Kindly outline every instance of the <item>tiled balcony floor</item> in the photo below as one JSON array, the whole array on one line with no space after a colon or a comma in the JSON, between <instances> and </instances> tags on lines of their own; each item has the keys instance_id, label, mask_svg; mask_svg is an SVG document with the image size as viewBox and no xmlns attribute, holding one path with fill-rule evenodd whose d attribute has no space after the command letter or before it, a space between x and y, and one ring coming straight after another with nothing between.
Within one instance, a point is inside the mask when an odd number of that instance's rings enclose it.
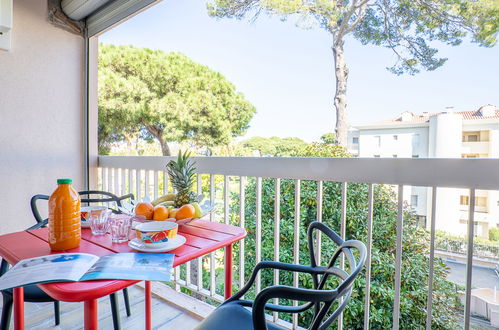
<instances>
[{"instance_id":1,"label":"tiled balcony floor","mask_svg":"<svg viewBox=\"0 0 499 330\"><path fill-rule=\"evenodd\" d=\"M25 303L25 329L83 329L83 303L73 303L61 302L61 322L59 326L54 326L53 303ZM153 325L153 329L169 329L182 330L192 329L196 324L200 322L197 318L185 313L181 310L170 305L164 300L153 295L153 307L152 311ZM144 290L133 285L129 290L132 315L128 318L126 315L122 293L118 292L118 298L120 309L121 329L143 329L145 321L144 316ZM108 297L104 297L99 300L98 310L99 312L99 329L113 329L113 325L110 305ZM13 320L11 320L11 325L10 329L13 329ZM2 304L0 298L0 310Z\"/></svg>"}]
</instances>

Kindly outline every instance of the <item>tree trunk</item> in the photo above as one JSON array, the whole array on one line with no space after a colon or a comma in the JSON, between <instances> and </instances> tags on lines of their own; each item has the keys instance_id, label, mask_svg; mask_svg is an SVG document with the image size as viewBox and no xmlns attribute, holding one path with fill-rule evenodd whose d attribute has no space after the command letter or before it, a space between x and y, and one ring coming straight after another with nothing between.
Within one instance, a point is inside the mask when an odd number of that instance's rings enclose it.
<instances>
[{"instance_id":1,"label":"tree trunk","mask_svg":"<svg viewBox=\"0 0 499 330\"><path fill-rule=\"evenodd\" d=\"M159 142L161 147L163 156L171 156L171 151L167 142L163 138L163 130L157 126L151 125L152 126L147 126L145 127L149 133L153 135Z\"/></svg>"},{"instance_id":2,"label":"tree trunk","mask_svg":"<svg viewBox=\"0 0 499 330\"><path fill-rule=\"evenodd\" d=\"M167 142L163 139L162 138L158 138L159 141L161 146L163 156L171 156L171 152Z\"/></svg>"},{"instance_id":3,"label":"tree trunk","mask_svg":"<svg viewBox=\"0 0 499 330\"><path fill-rule=\"evenodd\" d=\"M336 87L334 100L334 104L336 111L336 127L335 127L337 143L345 147L347 146L348 123L346 118L347 96L347 90L348 70L345 61L343 46L344 42L340 41L335 43L332 48L334 56L335 69Z\"/></svg>"}]
</instances>

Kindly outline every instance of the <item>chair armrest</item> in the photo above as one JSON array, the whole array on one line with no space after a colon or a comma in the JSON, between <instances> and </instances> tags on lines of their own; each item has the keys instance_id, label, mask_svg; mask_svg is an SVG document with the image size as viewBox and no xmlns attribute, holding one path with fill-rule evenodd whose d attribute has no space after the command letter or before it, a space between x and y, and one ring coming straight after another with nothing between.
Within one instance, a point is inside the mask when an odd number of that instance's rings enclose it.
<instances>
[{"instance_id":1,"label":"chair armrest","mask_svg":"<svg viewBox=\"0 0 499 330\"><path fill-rule=\"evenodd\" d=\"M121 208L122 204L121 206L121 201L122 201L129 198L132 200L134 199L134 197L133 193L131 193L118 197L118 199L116 201L119 207L120 206Z\"/></svg>"},{"instance_id":2,"label":"chair armrest","mask_svg":"<svg viewBox=\"0 0 499 330\"><path fill-rule=\"evenodd\" d=\"M339 296L337 290L320 290L310 289L291 287L292 286L276 285L278 286L273 286L263 289L255 298L252 311L253 323L255 329L267 329L265 318L265 310L267 306L267 301L275 298L288 299L296 301L308 302L312 304L322 302L331 302ZM286 312L299 312L303 311L303 308L291 308L290 306Z\"/></svg>"},{"instance_id":3,"label":"chair armrest","mask_svg":"<svg viewBox=\"0 0 499 330\"><path fill-rule=\"evenodd\" d=\"M47 195L43 195L40 194L33 196L30 201L30 204L31 210L35 219L38 222L36 223L40 223L44 221L41 216L38 210L37 203L38 200L49 200L49 196Z\"/></svg>"},{"instance_id":4,"label":"chair armrest","mask_svg":"<svg viewBox=\"0 0 499 330\"><path fill-rule=\"evenodd\" d=\"M323 267L313 267L301 265L291 264L282 262L270 261L262 261L257 264L254 269L251 276L248 281L243 288L242 288L230 298L225 301L228 302L240 299L252 286L256 278L259 271L263 269L276 269L288 271L304 273L313 274L323 274L327 269Z\"/></svg>"},{"instance_id":5,"label":"chair armrest","mask_svg":"<svg viewBox=\"0 0 499 330\"><path fill-rule=\"evenodd\" d=\"M46 227L48 223L48 219L46 219L26 229L27 230L32 230L41 228Z\"/></svg>"}]
</instances>

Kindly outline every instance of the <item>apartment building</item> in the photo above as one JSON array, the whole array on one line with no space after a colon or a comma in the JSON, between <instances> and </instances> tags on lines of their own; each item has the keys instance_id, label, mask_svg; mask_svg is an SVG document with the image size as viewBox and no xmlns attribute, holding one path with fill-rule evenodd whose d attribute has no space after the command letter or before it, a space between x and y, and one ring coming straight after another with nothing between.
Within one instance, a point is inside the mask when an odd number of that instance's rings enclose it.
<instances>
[{"instance_id":1,"label":"apartment building","mask_svg":"<svg viewBox=\"0 0 499 330\"><path fill-rule=\"evenodd\" d=\"M352 128L349 133L349 151L359 157L442 158L499 158L499 111L494 105L485 105L476 110L455 112L450 108L440 113L429 113L415 114L409 111L405 111L396 119L382 121ZM437 230L444 230L452 234L465 236L467 229L469 202L469 191L452 188L439 188L437 195L437 219L436 226ZM475 203L475 235L482 237L488 237L489 228L499 228L499 191L477 191ZM428 187L405 187L404 192L404 198L424 223L429 211L431 191Z\"/></svg>"}]
</instances>

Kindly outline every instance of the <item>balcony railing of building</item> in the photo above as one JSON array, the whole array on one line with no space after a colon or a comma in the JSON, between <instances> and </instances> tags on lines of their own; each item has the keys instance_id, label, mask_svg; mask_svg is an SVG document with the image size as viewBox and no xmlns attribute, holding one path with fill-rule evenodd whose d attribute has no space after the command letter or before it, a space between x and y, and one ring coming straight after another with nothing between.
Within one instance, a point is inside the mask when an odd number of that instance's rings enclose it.
<instances>
[{"instance_id":1,"label":"balcony railing of building","mask_svg":"<svg viewBox=\"0 0 499 330\"><path fill-rule=\"evenodd\" d=\"M256 263L262 258L262 242L273 245L275 261L280 259L280 216L281 180L288 179L294 180L294 247L292 251L294 263L300 260L300 243L300 188L303 181L316 181L317 220L322 221L324 200L331 197L322 194L325 182L341 183L340 234L345 238L347 217L347 186L352 183L366 184L368 188L368 208L364 219L367 225L367 237L368 259L365 276L364 329L369 329L371 276L371 256L373 228L374 190L376 185L388 185L396 190L398 207L396 226L396 237L393 293L393 328L397 329L400 323L401 307L400 302L403 243L404 199L404 186L415 186L430 187L430 205L427 223L430 234L428 282L427 291L427 329L431 328L432 316L436 223L439 188L469 188L470 203L467 228L466 282L464 316L465 329L470 328L474 234L475 202L476 190L499 190L499 160L487 159L406 159L320 158L257 158L235 157L195 157L198 172L197 193L207 192L209 198L220 206L220 210L211 214L209 220L229 223L230 203L238 203L238 225L255 233L255 253ZM98 172L100 188L119 194L134 193L138 201L147 196L154 198L172 190L164 167L172 157L110 156L99 156ZM203 287L203 260L197 260L197 276L191 273L191 266L187 265L183 270L174 269L174 287L178 290L183 287L219 302L223 302L223 296L216 291L216 254L209 255L209 275L209 286ZM262 217L262 181L272 177L274 185L274 228L272 233L262 231ZM238 259L234 263L239 272L236 287L242 287L245 280L245 240L240 242ZM256 205L245 205L245 184L249 178L255 181ZM247 228L245 209L249 207L254 210L255 228ZM279 285L279 272L274 273L274 283ZM256 280L256 291L261 290L261 278ZM292 325L296 328L298 321L296 315L292 320ZM294 276L293 284L298 286L298 277ZM277 323L279 315L275 312L273 318ZM321 238L317 237L319 247ZM341 317L338 322L341 329ZM217 181L220 189L216 188Z\"/></svg>"}]
</instances>

